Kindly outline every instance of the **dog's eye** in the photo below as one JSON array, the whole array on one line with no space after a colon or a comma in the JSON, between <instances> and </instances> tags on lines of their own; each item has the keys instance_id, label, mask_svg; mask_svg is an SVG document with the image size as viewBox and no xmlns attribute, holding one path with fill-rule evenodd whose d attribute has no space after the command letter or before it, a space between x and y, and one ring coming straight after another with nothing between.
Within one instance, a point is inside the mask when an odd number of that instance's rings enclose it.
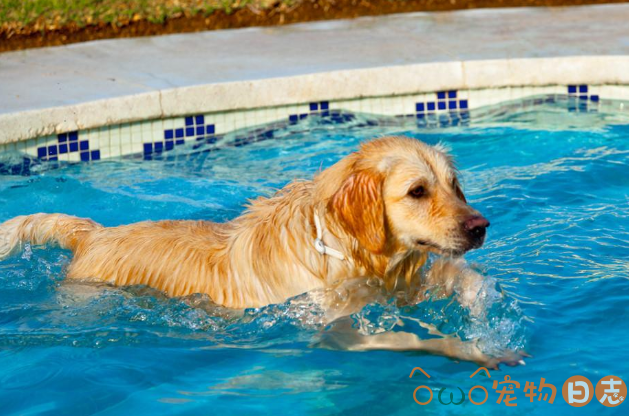
<instances>
[{"instance_id":1,"label":"dog's eye","mask_svg":"<svg viewBox=\"0 0 629 416\"><path fill-rule=\"evenodd\" d=\"M465 197L457 181L455 180L454 180L452 185L454 189L457 196L458 197L464 202L467 202Z\"/></svg>"},{"instance_id":2,"label":"dog's eye","mask_svg":"<svg viewBox=\"0 0 629 416\"><path fill-rule=\"evenodd\" d=\"M409 191L409 195L414 198L422 198L426 193L425 187L420 185L414 188Z\"/></svg>"}]
</instances>

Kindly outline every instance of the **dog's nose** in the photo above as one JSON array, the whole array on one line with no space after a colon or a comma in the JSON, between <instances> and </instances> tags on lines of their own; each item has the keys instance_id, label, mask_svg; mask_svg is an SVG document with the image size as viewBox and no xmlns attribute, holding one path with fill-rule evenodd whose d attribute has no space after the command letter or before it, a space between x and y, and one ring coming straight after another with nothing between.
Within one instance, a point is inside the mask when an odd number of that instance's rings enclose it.
<instances>
[{"instance_id":1,"label":"dog's nose","mask_svg":"<svg viewBox=\"0 0 629 416\"><path fill-rule=\"evenodd\" d=\"M480 215L474 215L465 220L464 224L464 228L468 235L474 247L479 247L482 245L486 232L486 228L490 226L489 220Z\"/></svg>"}]
</instances>

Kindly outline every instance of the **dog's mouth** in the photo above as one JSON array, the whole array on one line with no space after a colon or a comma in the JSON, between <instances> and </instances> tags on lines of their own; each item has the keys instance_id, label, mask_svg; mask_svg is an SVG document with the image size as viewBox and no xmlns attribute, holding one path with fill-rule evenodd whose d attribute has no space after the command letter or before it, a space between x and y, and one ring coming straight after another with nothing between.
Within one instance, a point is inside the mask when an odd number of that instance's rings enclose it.
<instances>
[{"instance_id":1,"label":"dog's mouth","mask_svg":"<svg viewBox=\"0 0 629 416\"><path fill-rule=\"evenodd\" d=\"M430 242L426 240L416 240L416 244L420 246L429 247L441 250L443 249L438 245L434 243Z\"/></svg>"},{"instance_id":2,"label":"dog's mouth","mask_svg":"<svg viewBox=\"0 0 629 416\"><path fill-rule=\"evenodd\" d=\"M416 240L416 245L420 247L436 254L444 256L457 257L461 256L471 249L477 247L461 248L451 249L445 248L435 243L431 242L427 240Z\"/></svg>"}]
</instances>

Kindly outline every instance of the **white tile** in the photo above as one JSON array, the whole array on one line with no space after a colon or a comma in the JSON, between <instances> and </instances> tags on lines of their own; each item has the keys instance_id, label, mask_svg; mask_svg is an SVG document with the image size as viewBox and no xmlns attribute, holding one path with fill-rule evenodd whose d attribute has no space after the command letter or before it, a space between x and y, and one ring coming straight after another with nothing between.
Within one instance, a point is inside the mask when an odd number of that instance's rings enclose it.
<instances>
[{"instance_id":1,"label":"white tile","mask_svg":"<svg viewBox=\"0 0 629 416\"><path fill-rule=\"evenodd\" d=\"M607 85L603 86L600 86L600 96L606 99L625 100L629 100L629 86L611 85Z\"/></svg>"},{"instance_id":2,"label":"white tile","mask_svg":"<svg viewBox=\"0 0 629 416\"><path fill-rule=\"evenodd\" d=\"M11 142L13 143L8 143L4 145L3 146L1 150L0 148L0 152L16 152L17 150L17 143L15 142Z\"/></svg>"},{"instance_id":3,"label":"white tile","mask_svg":"<svg viewBox=\"0 0 629 416\"><path fill-rule=\"evenodd\" d=\"M20 153L27 154L27 145L28 141L19 141L21 142L16 142L15 145L16 150Z\"/></svg>"},{"instance_id":4,"label":"white tile","mask_svg":"<svg viewBox=\"0 0 629 416\"><path fill-rule=\"evenodd\" d=\"M134 137L142 136L141 135L142 128L142 124L141 122L137 122L135 123L131 123L130 127L129 128L130 132L128 139L129 142L132 142Z\"/></svg>"},{"instance_id":5,"label":"white tile","mask_svg":"<svg viewBox=\"0 0 629 416\"><path fill-rule=\"evenodd\" d=\"M102 151L106 148L108 152L111 147L110 132L111 128L102 128L95 131L95 135L98 137L99 147L95 149L97 149L101 150L101 158L102 156Z\"/></svg>"},{"instance_id":6,"label":"white tile","mask_svg":"<svg viewBox=\"0 0 629 416\"><path fill-rule=\"evenodd\" d=\"M121 130L119 126L112 126L109 132L109 147L106 149L104 149L106 155L116 155L114 156L120 155L121 151L121 145L124 139L121 134Z\"/></svg>"},{"instance_id":7,"label":"white tile","mask_svg":"<svg viewBox=\"0 0 629 416\"><path fill-rule=\"evenodd\" d=\"M89 130L84 132L80 132L79 136L80 140L88 140L89 144L90 150L99 149L109 147L108 139L101 142L100 135L97 131L93 130Z\"/></svg>"},{"instance_id":8,"label":"white tile","mask_svg":"<svg viewBox=\"0 0 629 416\"><path fill-rule=\"evenodd\" d=\"M164 125L170 124L174 130L174 125L172 124L172 120L164 120L156 120L151 123L150 129L146 130L143 130L142 135L142 139L143 143L151 143L163 140L164 130Z\"/></svg>"}]
</instances>

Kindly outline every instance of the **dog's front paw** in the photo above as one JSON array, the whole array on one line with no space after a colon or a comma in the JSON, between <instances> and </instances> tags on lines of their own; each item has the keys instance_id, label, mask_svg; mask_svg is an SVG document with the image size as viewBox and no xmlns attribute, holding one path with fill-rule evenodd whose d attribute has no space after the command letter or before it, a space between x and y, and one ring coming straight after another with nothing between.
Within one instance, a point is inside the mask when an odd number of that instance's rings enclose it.
<instances>
[{"instance_id":1,"label":"dog's front paw","mask_svg":"<svg viewBox=\"0 0 629 416\"><path fill-rule=\"evenodd\" d=\"M532 357L523 351L516 351L506 350L497 356L490 356L483 353L480 353L473 361L481 367L484 367L490 369L498 370L500 365L503 364L512 367L520 365L526 365L524 358L528 358Z\"/></svg>"}]
</instances>

